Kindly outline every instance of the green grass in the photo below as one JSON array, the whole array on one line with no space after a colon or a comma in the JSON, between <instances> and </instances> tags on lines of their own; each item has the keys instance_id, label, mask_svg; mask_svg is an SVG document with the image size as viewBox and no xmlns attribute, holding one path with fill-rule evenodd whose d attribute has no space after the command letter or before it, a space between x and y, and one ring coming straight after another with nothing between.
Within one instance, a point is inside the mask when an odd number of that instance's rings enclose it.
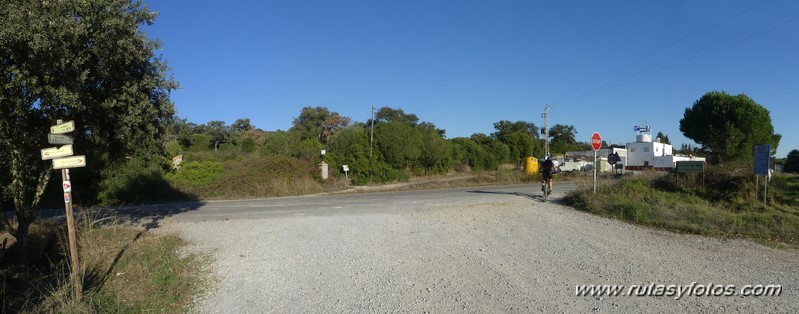
<instances>
[{"instance_id":1,"label":"green grass","mask_svg":"<svg viewBox=\"0 0 799 314\"><path fill-rule=\"evenodd\" d=\"M195 195L201 199L223 199L256 198L298 195L322 192L331 187L319 180L319 170L315 164L294 158L274 157L236 159L223 162L210 161L196 162L189 168L181 168L176 174L167 176L171 183L178 189L187 194ZM209 168L213 171L204 171ZM330 182L337 181L331 178Z\"/></svg>"},{"instance_id":2,"label":"green grass","mask_svg":"<svg viewBox=\"0 0 799 314\"><path fill-rule=\"evenodd\" d=\"M799 207L799 175L795 174L786 174L782 175L776 176L772 179L773 187L777 190L777 198L780 203L788 204L794 207Z\"/></svg>"},{"instance_id":3,"label":"green grass","mask_svg":"<svg viewBox=\"0 0 799 314\"><path fill-rule=\"evenodd\" d=\"M671 174L649 174L602 181L595 196L587 185L567 195L566 201L576 208L600 215L673 231L713 236L749 238L771 243L799 244L799 207L796 203L795 195L799 192L799 185L796 176L786 179L787 184L779 185L775 182L783 179L773 179L774 189L770 190L769 206L764 207L754 199L754 183L748 184L743 173L726 172L730 175L721 175L724 170L719 170L711 175L705 187L701 187L700 178L685 178L675 181ZM751 194L746 190L752 188Z\"/></svg>"}]
</instances>

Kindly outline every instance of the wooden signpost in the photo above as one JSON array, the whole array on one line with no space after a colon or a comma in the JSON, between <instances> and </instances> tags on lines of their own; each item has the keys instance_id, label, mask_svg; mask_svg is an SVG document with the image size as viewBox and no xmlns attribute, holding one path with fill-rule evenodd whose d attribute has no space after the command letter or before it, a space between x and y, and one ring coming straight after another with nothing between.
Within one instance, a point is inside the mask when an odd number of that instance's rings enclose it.
<instances>
[{"instance_id":1,"label":"wooden signpost","mask_svg":"<svg viewBox=\"0 0 799 314\"><path fill-rule=\"evenodd\" d=\"M65 202L71 265L71 277L75 298L78 300L82 299L82 277L77 248L76 231L72 203L72 186L69 174L69 168L82 167L86 166L86 161L85 156L73 156L72 138L63 134L71 132L75 129L74 121L63 123L62 120L58 120L58 124L51 127L48 136L48 143L64 146L47 148L41 150L42 160L53 160L53 169L61 169L62 177L62 185L64 192L64 202Z\"/></svg>"},{"instance_id":2,"label":"wooden signpost","mask_svg":"<svg viewBox=\"0 0 799 314\"><path fill-rule=\"evenodd\" d=\"M678 174L681 173L702 173L702 185L704 188L705 178L705 161L677 161L675 167L675 181Z\"/></svg>"}]
</instances>

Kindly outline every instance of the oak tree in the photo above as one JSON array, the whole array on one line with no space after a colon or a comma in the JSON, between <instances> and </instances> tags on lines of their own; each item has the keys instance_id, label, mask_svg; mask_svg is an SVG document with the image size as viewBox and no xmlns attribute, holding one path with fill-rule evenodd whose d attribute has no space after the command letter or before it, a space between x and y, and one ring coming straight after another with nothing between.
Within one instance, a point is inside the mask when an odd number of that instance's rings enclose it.
<instances>
[{"instance_id":1,"label":"oak tree","mask_svg":"<svg viewBox=\"0 0 799 314\"><path fill-rule=\"evenodd\" d=\"M57 119L75 120L74 150L85 154L90 165L86 171L99 176L99 167L122 160L127 156L163 156L163 138L168 124L174 115L174 108L169 99L170 91L177 87L162 58L154 53L160 49L160 43L149 38L140 27L151 24L157 16L139 1L119 0L91 0L84 1L0 1L0 150L5 161L0 164L1 198L14 207L18 223L15 234L23 252L27 252L27 231L34 218L51 174L52 162L40 160L40 149L48 147L46 133ZM4 215L0 215L0 225L7 231L10 227Z\"/></svg>"}]
</instances>

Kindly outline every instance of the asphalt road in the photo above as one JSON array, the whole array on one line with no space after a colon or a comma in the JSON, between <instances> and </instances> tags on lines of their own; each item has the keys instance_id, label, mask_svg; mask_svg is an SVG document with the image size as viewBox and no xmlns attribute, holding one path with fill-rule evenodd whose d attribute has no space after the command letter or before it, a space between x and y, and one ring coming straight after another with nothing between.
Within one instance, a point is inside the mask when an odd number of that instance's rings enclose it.
<instances>
[{"instance_id":1,"label":"asphalt road","mask_svg":"<svg viewBox=\"0 0 799 314\"><path fill-rule=\"evenodd\" d=\"M157 232L176 232L191 243L189 250L209 254L214 279L207 295L198 301L194 311L218 313L439 312L769 312L799 313L799 252L794 249L774 249L748 241L675 234L590 215L560 204L559 198L573 185L557 184L552 202L541 202L538 186L524 185L403 192L315 196L163 205L152 211ZM576 296L577 285L624 285L625 292L632 285L676 285L688 287L698 294L697 286L734 286L735 296L666 295L656 296ZM738 292L747 285L781 285L780 296L742 296Z\"/></svg>"}]
</instances>

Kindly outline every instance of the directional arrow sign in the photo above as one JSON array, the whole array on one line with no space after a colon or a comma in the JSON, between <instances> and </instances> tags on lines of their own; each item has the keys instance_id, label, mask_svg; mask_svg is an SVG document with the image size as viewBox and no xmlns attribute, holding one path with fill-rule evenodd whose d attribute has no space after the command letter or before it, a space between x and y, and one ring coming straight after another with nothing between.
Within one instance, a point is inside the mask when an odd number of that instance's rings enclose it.
<instances>
[{"instance_id":1,"label":"directional arrow sign","mask_svg":"<svg viewBox=\"0 0 799 314\"><path fill-rule=\"evenodd\" d=\"M86 160L84 155L75 156L63 158L53 159L53 168L56 169L74 168L79 167L84 167L86 164Z\"/></svg>"},{"instance_id":2,"label":"directional arrow sign","mask_svg":"<svg viewBox=\"0 0 799 314\"><path fill-rule=\"evenodd\" d=\"M73 155L73 149L72 145L66 145L59 147L54 147L42 149L41 152L42 160L47 160L56 158L60 157L69 156Z\"/></svg>"},{"instance_id":3,"label":"directional arrow sign","mask_svg":"<svg viewBox=\"0 0 799 314\"><path fill-rule=\"evenodd\" d=\"M72 138L66 135L62 135L54 134L50 133L49 135L48 133L48 140L49 144L62 145L73 144L73 142Z\"/></svg>"},{"instance_id":4,"label":"directional arrow sign","mask_svg":"<svg viewBox=\"0 0 799 314\"><path fill-rule=\"evenodd\" d=\"M74 121L69 121L67 122L55 125L50 127L50 133L57 134L62 134L74 131L75 127Z\"/></svg>"}]
</instances>

